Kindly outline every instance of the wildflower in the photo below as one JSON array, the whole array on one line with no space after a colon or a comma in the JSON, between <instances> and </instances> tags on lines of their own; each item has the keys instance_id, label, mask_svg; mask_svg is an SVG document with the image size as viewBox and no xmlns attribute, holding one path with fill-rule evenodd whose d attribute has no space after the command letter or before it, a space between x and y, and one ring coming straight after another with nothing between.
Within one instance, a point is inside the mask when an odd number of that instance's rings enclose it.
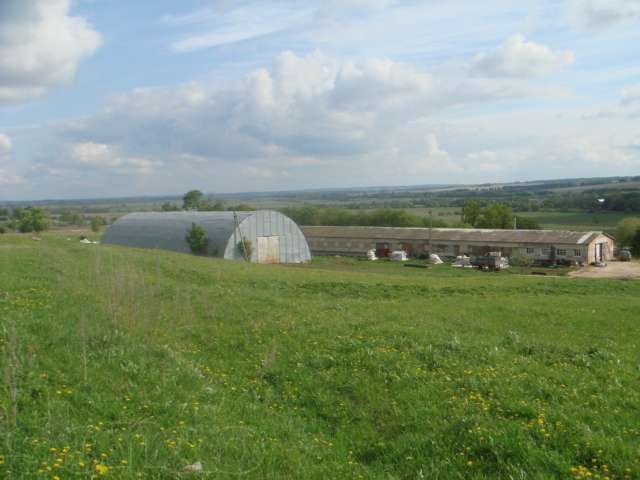
<instances>
[{"instance_id":1,"label":"wildflower","mask_svg":"<svg viewBox=\"0 0 640 480\"><path fill-rule=\"evenodd\" d=\"M99 463L95 465L95 470L99 475L103 475L107 473L109 469L109 467L101 463Z\"/></svg>"}]
</instances>

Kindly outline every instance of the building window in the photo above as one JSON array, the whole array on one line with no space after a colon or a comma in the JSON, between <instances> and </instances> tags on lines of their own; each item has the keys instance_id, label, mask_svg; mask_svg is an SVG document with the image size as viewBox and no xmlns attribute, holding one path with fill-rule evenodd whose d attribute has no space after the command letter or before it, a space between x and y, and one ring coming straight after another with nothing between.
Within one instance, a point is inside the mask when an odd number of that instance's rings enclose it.
<instances>
[{"instance_id":1,"label":"building window","mask_svg":"<svg viewBox=\"0 0 640 480\"><path fill-rule=\"evenodd\" d=\"M565 249L557 249L557 255L560 256L567 256L567 250Z\"/></svg>"},{"instance_id":2,"label":"building window","mask_svg":"<svg viewBox=\"0 0 640 480\"><path fill-rule=\"evenodd\" d=\"M582 255L582 250L578 249L574 250L574 256L577 257L581 257Z\"/></svg>"},{"instance_id":3,"label":"building window","mask_svg":"<svg viewBox=\"0 0 640 480\"><path fill-rule=\"evenodd\" d=\"M525 249L527 254L531 255L535 254L535 248L531 248L529 247Z\"/></svg>"}]
</instances>

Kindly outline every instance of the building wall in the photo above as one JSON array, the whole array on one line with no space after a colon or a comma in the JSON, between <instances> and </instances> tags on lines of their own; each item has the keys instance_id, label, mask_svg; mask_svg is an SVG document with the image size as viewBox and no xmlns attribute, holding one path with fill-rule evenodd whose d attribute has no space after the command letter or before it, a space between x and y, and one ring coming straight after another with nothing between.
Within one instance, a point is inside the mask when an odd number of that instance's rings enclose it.
<instances>
[{"instance_id":1,"label":"building wall","mask_svg":"<svg viewBox=\"0 0 640 480\"><path fill-rule=\"evenodd\" d=\"M615 242L611 237L602 234L597 237L589 244L588 249L588 255L586 263L593 263L596 259L596 250L598 244L603 244L603 260L606 261L612 260L615 246Z\"/></svg>"},{"instance_id":2,"label":"building wall","mask_svg":"<svg viewBox=\"0 0 640 480\"><path fill-rule=\"evenodd\" d=\"M390 251L403 249L409 253L415 255L429 251L443 256L474 255L485 254L489 252L500 251L502 255L510 257L517 252L524 254L538 261L550 260L551 254L551 248L555 248L555 259L587 263L591 262L595 255L595 244L599 242L607 242L609 255L609 260L613 252L613 242L611 238L602 234L589 245L563 244L546 245L538 244L512 243L490 244L486 242L447 242L443 241L433 242L430 250L428 241L420 240L376 239L367 240L348 238L310 237L306 238L312 253L318 255L340 254L345 255L365 255L368 250L375 249L377 244L388 244Z\"/></svg>"}]
</instances>

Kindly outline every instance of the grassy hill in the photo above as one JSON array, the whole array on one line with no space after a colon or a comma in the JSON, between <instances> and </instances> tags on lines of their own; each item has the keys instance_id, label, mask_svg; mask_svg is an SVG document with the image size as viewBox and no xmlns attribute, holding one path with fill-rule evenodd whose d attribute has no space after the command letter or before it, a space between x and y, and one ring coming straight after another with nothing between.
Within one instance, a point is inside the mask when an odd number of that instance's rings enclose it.
<instances>
[{"instance_id":1,"label":"grassy hill","mask_svg":"<svg viewBox=\"0 0 640 480\"><path fill-rule=\"evenodd\" d=\"M3 367L0 394L0 478L167 478L380 478L388 479L443 478L640 478L640 322L640 282L565 278L538 278L453 270L446 266L429 270L353 262L343 265L327 260L304 266L260 266L160 252L81 244L52 234L37 242L26 236L0 236L0 363Z\"/></svg>"}]
</instances>

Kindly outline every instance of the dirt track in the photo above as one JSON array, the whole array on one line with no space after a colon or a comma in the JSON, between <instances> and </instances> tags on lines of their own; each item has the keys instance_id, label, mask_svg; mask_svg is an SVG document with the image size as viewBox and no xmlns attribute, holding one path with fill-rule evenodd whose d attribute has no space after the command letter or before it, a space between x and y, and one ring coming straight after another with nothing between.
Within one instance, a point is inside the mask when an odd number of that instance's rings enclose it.
<instances>
[{"instance_id":1,"label":"dirt track","mask_svg":"<svg viewBox=\"0 0 640 480\"><path fill-rule=\"evenodd\" d=\"M636 279L640 279L640 262L636 261L630 262L611 261L606 267L587 266L569 274L569 276L587 278L615 278Z\"/></svg>"}]
</instances>

